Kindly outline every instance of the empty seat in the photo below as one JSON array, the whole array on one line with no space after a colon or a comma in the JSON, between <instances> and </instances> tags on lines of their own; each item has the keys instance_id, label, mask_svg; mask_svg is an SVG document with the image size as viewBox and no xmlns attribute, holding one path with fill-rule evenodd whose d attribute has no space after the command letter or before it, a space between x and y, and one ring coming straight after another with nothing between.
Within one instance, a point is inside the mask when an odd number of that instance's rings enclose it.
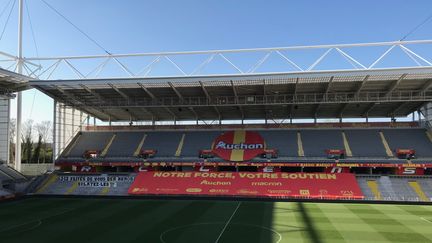
<instances>
[{"instance_id":1,"label":"empty seat","mask_svg":"<svg viewBox=\"0 0 432 243\"><path fill-rule=\"evenodd\" d=\"M371 130L367 129L358 129L354 130L344 130L351 149L353 157L385 157L386 153L385 149L379 135L379 131L375 129Z\"/></svg>"}]
</instances>

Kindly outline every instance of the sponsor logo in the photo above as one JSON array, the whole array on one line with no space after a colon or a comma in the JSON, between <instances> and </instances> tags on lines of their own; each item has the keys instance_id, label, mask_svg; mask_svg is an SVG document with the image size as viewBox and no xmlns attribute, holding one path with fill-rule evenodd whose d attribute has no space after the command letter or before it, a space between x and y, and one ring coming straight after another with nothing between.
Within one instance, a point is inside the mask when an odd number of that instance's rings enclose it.
<instances>
[{"instance_id":1,"label":"sponsor logo","mask_svg":"<svg viewBox=\"0 0 432 243\"><path fill-rule=\"evenodd\" d=\"M237 191L237 193L242 194L258 194L258 191L251 190L245 189L241 189Z\"/></svg>"},{"instance_id":2,"label":"sponsor logo","mask_svg":"<svg viewBox=\"0 0 432 243\"><path fill-rule=\"evenodd\" d=\"M416 174L416 168L403 168L402 174L408 175L412 175Z\"/></svg>"},{"instance_id":3,"label":"sponsor logo","mask_svg":"<svg viewBox=\"0 0 432 243\"><path fill-rule=\"evenodd\" d=\"M187 188L186 191L189 192L202 192L202 189L200 188Z\"/></svg>"},{"instance_id":4,"label":"sponsor logo","mask_svg":"<svg viewBox=\"0 0 432 243\"><path fill-rule=\"evenodd\" d=\"M199 169L200 172L208 172L211 170L209 169L204 167L206 166L201 166Z\"/></svg>"},{"instance_id":5,"label":"sponsor logo","mask_svg":"<svg viewBox=\"0 0 432 243\"><path fill-rule=\"evenodd\" d=\"M270 193L275 194L290 194L291 192L291 190L266 190Z\"/></svg>"},{"instance_id":6,"label":"sponsor logo","mask_svg":"<svg viewBox=\"0 0 432 243\"><path fill-rule=\"evenodd\" d=\"M223 141L219 141L219 143L217 144L215 149L225 149L236 150L259 149L263 149L265 145L261 144L248 144L244 143L234 144L228 144Z\"/></svg>"},{"instance_id":7,"label":"sponsor logo","mask_svg":"<svg viewBox=\"0 0 432 243\"><path fill-rule=\"evenodd\" d=\"M84 166L82 167L81 168L81 172L89 172L93 169L92 168L91 166Z\"/></svg>"},{"instance_id":8,"label":"sponsor logo","mask_svg":"<svg viewBox=\"0 0 432 243\"><path fill-rule=\"evenodd\" d=\"M304 189L299 191L300 195L310 195L310 193L308 189Z\"/></svg>"},{"instance_id":9,"label":"sponsor logo","mask_svg":"<svg viewBox=\"0 0 432 243\"><path fill-rule=\"evenodd\" d=\"M252 131L248 131L240 130L238 131L230 131L226 132L219 136L214 140L212 148L212 152L221 158L228 161L245 161L250 160L259 155L264 153L265 148L265 144L264 140L259 133Z\"/></svg>"},{"instance_id":10,"label":"sponsor logo","mask_svg":"<svg viewBox=\"0 0 432 243\"><path fill-rule=\"evenodd\" d=\"M332 167L331 171L329 172L332 173L342 173L342 168L340 167Z\"/></svg>"},{"instance_id":11,"label":"sponsor logo","mask_svg":"<svg viewBox=\"0 0 432 243\"><path fill-rule=\"evenodd\" d=\"M267 166L263 168L263 172L270 173L274 172L274 167L272 166Z\"/></svg>"},{"instance_id":12,"label":"sponsor logo","mask_svg":"<svg viewBox=\"0 0 432 243\"><path fill-rule=\"evenodd\" d=\"M132 193L142 192L146 192L149 190L146 188L133 188L132 191Z\"/></svg>"},{"instance_id":13,"label":"sponsor logo","mask_svg":"<svg viewBox=\"0 0 432 243\"><path fill-rule=\"evenodd\" d=\"M230 191L226 189L210 189L209 192L212 193L227 193Z\"/></svg>"}]
</instances>

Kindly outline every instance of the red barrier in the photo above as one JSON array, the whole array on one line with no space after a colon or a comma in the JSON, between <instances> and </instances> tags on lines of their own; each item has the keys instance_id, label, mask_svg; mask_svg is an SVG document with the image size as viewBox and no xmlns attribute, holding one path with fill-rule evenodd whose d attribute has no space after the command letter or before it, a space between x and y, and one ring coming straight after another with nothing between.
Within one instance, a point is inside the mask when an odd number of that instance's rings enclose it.
<instances>
[{"instance_id":1,"label":"red barrier","mask_svg":"<svg viewBox=\"0 0 432 243\"><path fill-rule=\"evenodd\" d=\"M314 198L321 198L336 199L341 198L362 199L363 195L353 174L343 173L339 174L319 173L268 173L246 172L140 172L129 189L129 194L136 195L188 195L221 196L258 197L291 197Z\"/></svg>"}]
</instances>

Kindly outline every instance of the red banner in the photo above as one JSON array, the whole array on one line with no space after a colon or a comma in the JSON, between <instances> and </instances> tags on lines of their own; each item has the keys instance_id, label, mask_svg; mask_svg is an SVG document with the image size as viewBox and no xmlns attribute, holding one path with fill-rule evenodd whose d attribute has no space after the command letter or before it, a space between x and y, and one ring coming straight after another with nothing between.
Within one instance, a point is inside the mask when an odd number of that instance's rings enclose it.
<instances>
[{"instance_id":1,"label":"red banner","mask_svg":"<svg viewBox=\"0 0 432 243\"><path fill-rule=\"evenodd\" d=\"M362 199L363 195L353 174L343 173L338 174L320 173L268 173L246 172L141 172L137 176L129 189L129 194L136 195L195 195L218 196L263 197L291 197L314 198L321 198L336 199L341 198Z\"/></svg>"},{"instance_id":2,"label":"red banner","mask_svg":"<svg viewBox=\"0 0 432 243\"><path fill-rule=\"evenodd\" d=\"M237 131L228 131L217 137L214 141L212 149L213 153L214 153L223 159L229 161L245 161L250 160L259 155L264 153L265 145L264 139L260 135L258 132L239 130Z\"/></svg>"}]
</instances>

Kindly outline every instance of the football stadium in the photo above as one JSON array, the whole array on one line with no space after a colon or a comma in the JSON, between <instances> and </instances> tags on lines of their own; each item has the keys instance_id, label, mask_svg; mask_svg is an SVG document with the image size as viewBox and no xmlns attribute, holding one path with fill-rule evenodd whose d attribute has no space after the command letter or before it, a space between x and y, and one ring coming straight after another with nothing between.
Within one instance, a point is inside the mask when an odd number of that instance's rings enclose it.
<instances>
[{"instance_id":1,"label":"football stadium","mask_svg":"<svg viewBox=\"0 0 432 243\"><path fill-rule=\"evenodd\" d=\"M405 40L343 44L297 45L282 47L115 54L108 52L98 55L44 56L24 57L22 50L23 12L27 11L24 0L11 0L4 9L11 12L18 8L18 55L0 51L0 211L0 242L157 242L166 243L207 242L262 242L266 243L307 242L432 242L432 40ZM40 153L35 145L29 149L23 118L23 92L39 92L53 101L52 129L50 150L44 150L44 163L24 163ZM96 45L102 46L50 4L42 0L45 5ZM306 67L299 59L310 51L318 52ZM33 99L35 113L48 109ZM359 54L372 57L368 63L359 59ZM12 121L12 105L16 103L16 120ZM46 152L50 151L51 162L45 162ZM244 63L252 59L252 65L245 69ZM428 19L416 27L415 31L427 23ZM156 70L162 64L162 73Z\"/></svg>"}]
</instances>

